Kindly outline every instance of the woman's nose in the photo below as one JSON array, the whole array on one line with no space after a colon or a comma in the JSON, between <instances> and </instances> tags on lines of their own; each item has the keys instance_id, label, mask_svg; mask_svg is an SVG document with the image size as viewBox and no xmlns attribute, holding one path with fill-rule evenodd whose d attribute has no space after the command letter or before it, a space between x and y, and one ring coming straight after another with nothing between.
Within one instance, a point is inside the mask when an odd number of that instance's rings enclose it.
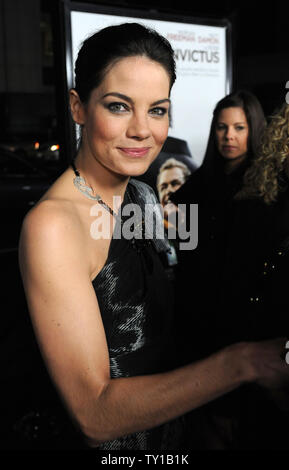
<instances>
[{"instance_id":1,"label":"woman's nose","mask_svg":"<svg viewBox=\"0 0 289 470\"><path fill-rule=\"evenodd\" d=\"M225 138L229 140L233 138L234 138L234 129L230 127L228 127L225 134Z\"/></svg>"},{"instance_id":2,"label":"woman's nose","mask_svg":"<svg viewBox=\"0 0 289 470\"><path fill-rule=\"evenodd\" d=\"M148 118L147 116L139 115L135 115L131 118L127 131L127 135L132 138L141 139L141 140L146 139L151 136L151 130L149 125Z\"/></svg>"}]
</instances>

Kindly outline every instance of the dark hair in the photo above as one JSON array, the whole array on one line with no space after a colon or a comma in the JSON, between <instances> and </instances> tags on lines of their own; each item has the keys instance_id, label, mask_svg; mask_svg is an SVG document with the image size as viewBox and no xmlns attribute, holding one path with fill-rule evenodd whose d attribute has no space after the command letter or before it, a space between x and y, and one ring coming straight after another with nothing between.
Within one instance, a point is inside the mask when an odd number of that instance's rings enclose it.
<instances>
[{"instance_id":1,"label":"dark hair","mask_svg":"<svg viewBox=\"0 0 289 470\"><path fill-rule=\"evenodd\" d=\"M221 111L224 109L231 107L239 107L243 109L247 120L249 129L248 142L248 159L251 159L257 156L259 146L266 124L265 116L261 105L256 96L247 90L239 90L226 96L218 102L214 110L206 152L202 166L207 167L212 165L214 160L218 159L221 160L217 147L215 133L217 120Z\"/></svg>"},{"instance_id":2,"label":"dark hair","mask_svg":"<svg viewBox=\"0 0 289 470\"><path fill-rule=\"evenodd\" d=\"M82 102L87 102L89 98L91 91L99 85L110 67L123 58L134 56L145 56L152 60L157 62L163 66L168 73L170 80L170 89L176 79L174 53L169 42L155 31L140 24L134 23L126 23L107 27L95 33L84 41L78 55L75 65L75 88Z\"/></svg>"}]
</instances>

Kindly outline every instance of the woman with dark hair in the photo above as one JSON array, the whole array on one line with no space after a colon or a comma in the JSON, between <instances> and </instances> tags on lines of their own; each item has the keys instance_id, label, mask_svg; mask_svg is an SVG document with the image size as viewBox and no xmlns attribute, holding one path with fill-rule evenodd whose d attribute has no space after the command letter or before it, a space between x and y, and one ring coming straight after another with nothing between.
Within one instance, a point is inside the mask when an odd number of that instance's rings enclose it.
<instances>
[{"instance_id":1,"label":"woman with dark hair","mask_svg":"<svg viewBox=\"0 0 289 470\"><path fill-rule=\"evenodd\" d=\"M176 203L196 199L196 202L207 201L209 205L223 197L231 199L241 186L244 173L250 162L256 156L261 137L267 124L261 105L258 100L250 91L240 90L226 96L218 102L213 112L213 118L211 124L207 147L202 165L188 180L176 194L172 197L172 201Z\"/></svg>"},{"instance_id":2,"label":"woman with dark hair","mask_svg":"<svg viewBox=\"0 0 289 470\"><path fill-rule=\"evenodd\" d=\"M229 174L233 172L246 160L246 167L249 161L257 155L259 145L266 123L265 117L260 103L256 97L251 92L244 90L240 90L226 96L218 102L214 110L207 147L202 166L203 170L214 175L218 166L223 167L224 174Z\"/></svg>"},{"instance_id":3,"label":"woman with dark hair","mask_svg":"<svg viewBox=\"0 0 289 470\"><path fill-rule=\"evenodd\" d=\"M228 347L205 360L176 369L172 322L173 308L172 292L159 256L168 246L166 239L158 235L146 213L156 204L156 198L149 186L130 178L145 172L160 150L167 136L170 91L175 79L175 65L171 45L154 31L137 24L124 24L103 29L86 40L80 50L76 64L75 88L69 91L72 117L82 130L82 139L75 161L57 180L24 220L20 243L20 264L31 317L42 354L52 379L73 421L91 446L103 449L173 449L182 447L182 414L204 404L248 381L271 387L277 382L288 378L286 363L279 357L285 346L283 339L261 343L243 343ZM131 210L136 212L131 226L128 216ZM156 218L156 228L163 223L161 216Z\"/></svg>"},{"instance_id":4,"label":"woman with dark hair","mask_svg":"<svg viewBox=\"0 0 289 470\"><path fill-rule=\"evenodd\" d=\"M198 230L199 238L197 248L191 252L179 253L180 262L178 270L178 276L179 298L183 299L183 309L186 310L189 304L186 295L194 285L194 304L200 314L198 318L194 317L196 337L194 344L193 357L201 357L208 352L208 348L217 348L222 342L222 330L218 336L213 333L220 323L220 317L216 313L216 307L219 301L221 277L227 243L227 238L231 221L234 196L241 187L243 176L250 163L256 156L261 137L265 127L265 117L258 99L251 93L245 90L241 90L230 94L221 99L215 107L205 156L201 167L192 174L181 188L170 197L171 201L176 204L198 204L199 220ZM182 346L189 349L183 353L184 360L189 360L191 348L188 343L181 340ZM198 335L201 330L209 341L203 342L203 335Z\"/></svg>"}]
</instances>

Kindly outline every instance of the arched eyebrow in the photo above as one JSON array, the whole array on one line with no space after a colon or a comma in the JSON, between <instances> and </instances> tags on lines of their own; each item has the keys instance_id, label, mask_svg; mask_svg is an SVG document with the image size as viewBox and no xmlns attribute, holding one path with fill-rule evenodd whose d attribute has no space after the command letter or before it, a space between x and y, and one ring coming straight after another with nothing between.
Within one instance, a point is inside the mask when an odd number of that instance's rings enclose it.
<instances>
[{"instance_id":1,"label":"arched eyebrow","mask_svg":"<svg viewBox=\"0 0 289 470\"><path fill-rule=\"evenodd\" d=\"M242 124L243 125L247 125L245 121L243 122L237 122L233 123L233 125L237 125ZM222 124L226 125L228 124L222 121L217 121L218 124Z\"/></svg>"},{"instance_id":2,"label":"arched eyebrow","mask_svg":"<svg viewBox=\"0 0 289 470\"><path fill-rule=\"evenodd\" d=\"M129 97L123 94L116 92L110 92L102 96L102 99L107 97L108 96L113 96L119 98L128 102L132 104L134 104L134 101ZM168 102L170 105L171 101L169 98L165 98L151 103L151 106L155 106L160 104Z\"/></svg>"}]
</instances>

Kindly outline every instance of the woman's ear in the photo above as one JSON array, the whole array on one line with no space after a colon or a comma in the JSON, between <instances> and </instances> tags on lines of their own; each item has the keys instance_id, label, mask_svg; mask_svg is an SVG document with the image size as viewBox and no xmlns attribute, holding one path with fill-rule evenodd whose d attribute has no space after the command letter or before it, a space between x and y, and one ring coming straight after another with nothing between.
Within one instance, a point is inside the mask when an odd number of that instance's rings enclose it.
<instances>
[{"instance_id":1,"label":"woman's ear","mask_svg":"<svg viewBox=\"0 0 289 470\"><path fill-rule=\"evenodd\" d=\"M80 99L78 94L75 89L70 89L69 93L70 105L71 114L73 119L77 124L82 125L85 123L85 109L84 105Z\"/></svg>"}]
</instances>

